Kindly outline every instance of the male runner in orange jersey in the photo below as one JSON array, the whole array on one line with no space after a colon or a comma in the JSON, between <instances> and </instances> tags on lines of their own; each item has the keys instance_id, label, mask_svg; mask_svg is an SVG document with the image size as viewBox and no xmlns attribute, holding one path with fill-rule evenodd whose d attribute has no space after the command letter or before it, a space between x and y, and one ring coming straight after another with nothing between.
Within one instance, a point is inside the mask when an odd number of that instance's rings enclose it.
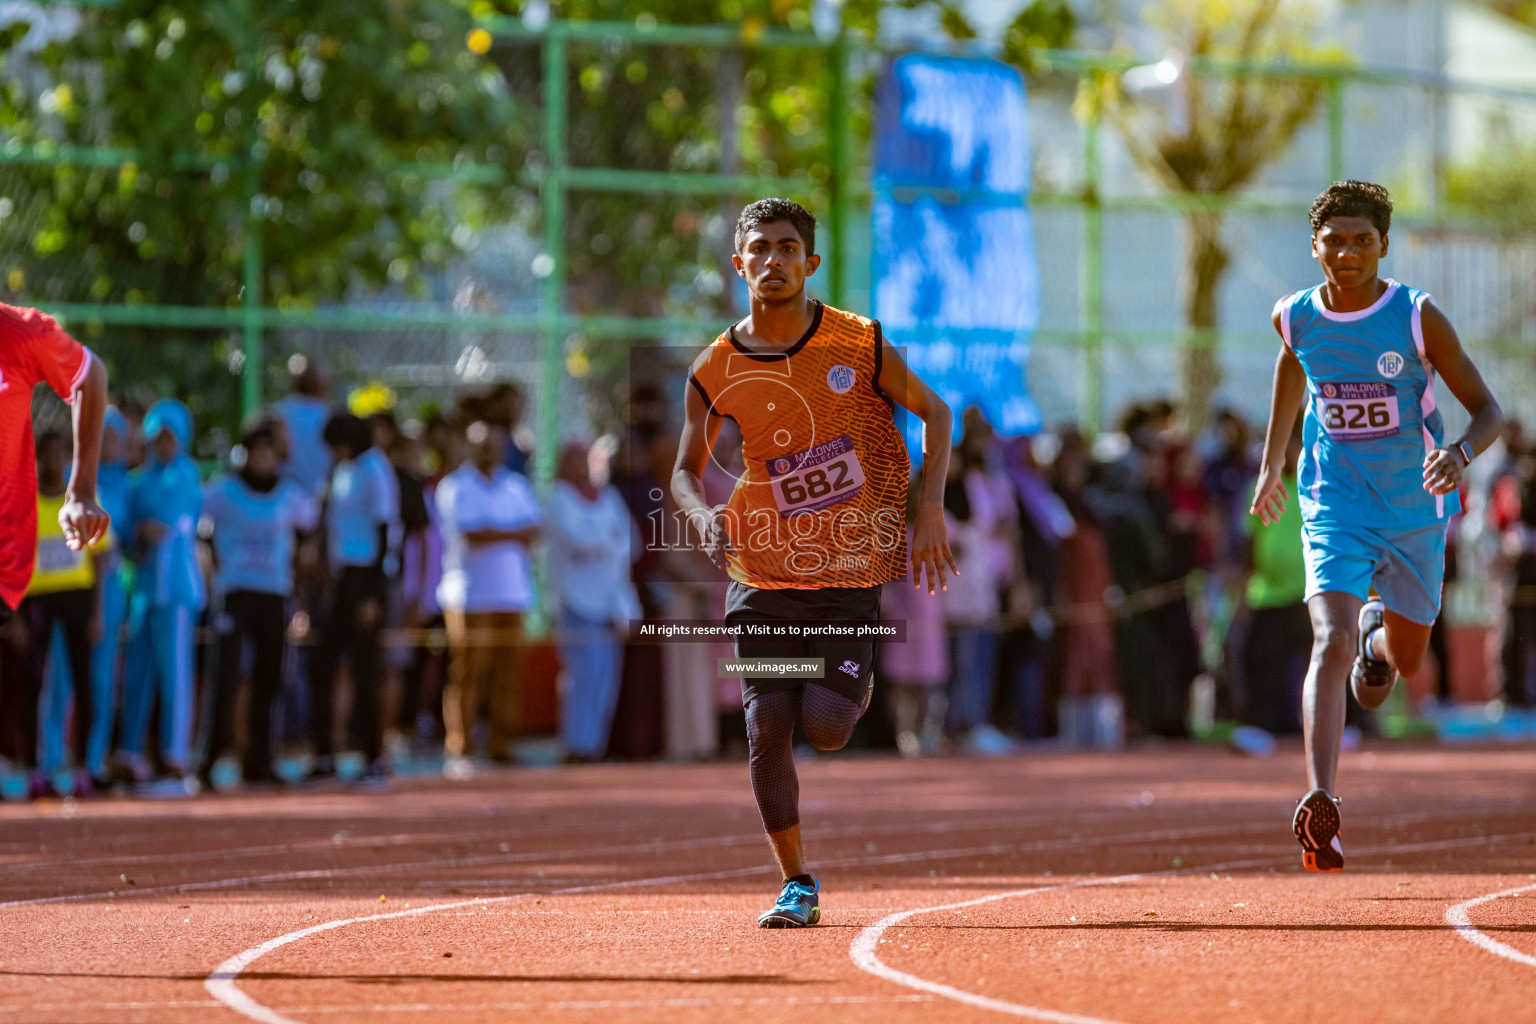
<instances>
[{"instance_id":1,"label":"male runner in orange jersey","mask_svg":"<svg viewBox=\"0 0 1536 1024\"><path fill-rule=\"evenodd\" d=\"M951 444L952 412L910 369L883 336L878 322L826 306L806 295L805 280L817 270L814 217L788 200L769 198L745 207L735 227L733 264L750 291L750 314L714 341L694 362L685 393L686 418L672 481L672 495L703 535L705 551L730 577L725 619L734 625L877 621L881 585L906 577L908 456L893 416L897 403L924 421L924 474L911 549L913 586L943 587L955 566L947 541L941 500ZM873 639L754 639L741 635L735 647L739 658L822 658L821 678L743 678L753 790L784 883L780 897L758 920L762 927L802 927L819 921L819 882L807 869L801 837L792 741L796 720L817 749L838 749L847 742L873 691ZM743 471L727 505L711 507L700 480L725 417L735 420L743 436Z\"/></svg>"}]
</instances>

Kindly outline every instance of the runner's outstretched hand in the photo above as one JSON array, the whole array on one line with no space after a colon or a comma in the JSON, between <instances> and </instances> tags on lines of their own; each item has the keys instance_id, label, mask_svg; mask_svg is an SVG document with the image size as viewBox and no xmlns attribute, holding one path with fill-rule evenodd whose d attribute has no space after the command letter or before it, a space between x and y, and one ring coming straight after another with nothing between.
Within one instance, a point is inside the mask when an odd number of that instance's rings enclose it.
<instances>
[{"instance_id":1,"label":"runner's outstretched hand","mask_svg":"<svg viewBox=\"0 0 1536 1024\"><path fill-rule=\"evenodd\" d=\"M1457 489L1463 472L1463 466L1460 458L1447 449L1441 448L1433 451L1426 456L1423 463L1423 487L1429 494L1440 496L1448 494Z\"/></svg>"},{"instance_id":2,"label":"runner's outstretched hand","mask_svg":"<svg viewBox=\"0 0 1536 1024\"><path fill-rule=\"evenodd\" d=\"M1282 472L1279 468L1265 466L1261 470L1255 489L1254 497L1250 507L1250 514L1257 515L1265 525L1272 525L1279 521L1285 510L1288 499L1288 493L1284 484Z\"/></svg>"},{"instance_id":3,"label":"runner's outstretched hand","mask_svg":"<svg viewBox=\"0 0 1536 1024\"><path fill-rule=\"evenodd\" d=\"M717 568L727 569L730 546L723 513L725 505L715 507L703 531L703 550Z\"/></svg>"},{"instance_id":4,"label":"runner's outstretched hand","mask_svg":"<svg viewBox=\"0 0 1536 1024\"><path fill-rule=\"evenodd\" d=\"M106 534L110 523L110 518L107 512L93 500L88 500L71 497L59 511L58 520L64 534L67 546L72 550L79 551L90 545L98 544Z\"/></svg>"},{"instance_id":5,"label":"runner's outstretched hand","mask_svg":"<svg viewBox=\"0 0 1536 1024\"><path fill-rule=\"evenodd\" d=\"M935 583L940 590L947 590L947 580L944 570L945 563L954 577L959 575L947 538L947 531L942 507L924 505L919 508L913 537L911 555L913 584L915 588L921 587L925 573L929 594L935 593Z\"/></svg>"}]
</instances>

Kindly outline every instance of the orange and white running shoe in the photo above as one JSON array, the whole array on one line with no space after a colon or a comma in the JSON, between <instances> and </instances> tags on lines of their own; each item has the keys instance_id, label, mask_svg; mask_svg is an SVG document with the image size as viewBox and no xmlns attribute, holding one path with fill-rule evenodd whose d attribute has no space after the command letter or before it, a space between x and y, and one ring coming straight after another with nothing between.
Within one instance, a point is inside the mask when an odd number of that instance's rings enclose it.
<instances>
[{"instance_id":1,"label":"orange and white running shoe","mask_svg":"<svg viewBox=\"0 0 1536 1024\"><path fill-rule=\"evenodd\" d=\"M1307 871L1321 873L1341 872L1343 868L1343 853L1339 837L1340 819L1337 800L1322 789L1314 789L1299 802L1293 818L1293 830L1303 849L1303 865Z\"/></svg>"}]
</instances>

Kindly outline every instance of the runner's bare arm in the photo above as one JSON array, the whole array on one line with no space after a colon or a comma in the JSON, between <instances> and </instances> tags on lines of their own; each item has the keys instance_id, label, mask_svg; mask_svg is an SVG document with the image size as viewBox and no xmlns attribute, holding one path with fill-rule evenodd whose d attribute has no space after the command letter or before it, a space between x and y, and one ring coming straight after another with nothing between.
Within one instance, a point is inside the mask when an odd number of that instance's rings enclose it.
<instances>
[{"instance_id":1,"label":"runner's bare arm","mask_svg":"<svg viewBox=\"0 0 1536 1024\"><path fill-rule=\"evenodd\" d=\"M1424 463L1424 489L1433 495L1445 495L1455 490L1466 467L1463 457L1457 450L1461 442L1469 442L1475 453L1481 453L1497 439L1503 427L1502 411L1477 368L1460 344L1456 331L1447 318L1432 302L1425 302L1422 314L1422 330L1426 357L1435 371L1441 375L1450 391L1471 415L1471 420L1461 437L1448 448L1438 449L1426 456Z\"/></svg>"},{"instance_id":2,"label":"runner's bare arm","mask_svg":"<svg viewBox=\"0 0 1536 1024\"><path fill-rule=\"evenodd\" d=\"M1285 509L1288 497L1283 481L1286 448L1304 401L1306 390L1305 371L1288 345L1283 346L1277 358L1273 381L1271 408L1260 471L1250 511L1268 525L1278 521ZM1277 307L1272 318L1276 333L1284 337L1279 317L1285 312L1284 307Z\"/></svg>"},{"instance_id":3,"label":"runner's bare arm","mask_svg":"<svg viewBox=\"0 0 1536 1024\"><path fill-rule=\"evenodd\" d=\"M73 401L74 452L70 480L65 503L58 514L68 547L77 551L100 541L107 534L110 518L97 502L97 481L101 433L107 402L107 373L99 358L91 357L90 367Z\"/></svg>"},{"instance_id":4,"label":"runner's bare arm","mask_svg":"<svg viewBox=\"0 0 1536 1024\"><path fill-rule=\"evenodd\" d=\"M925 574L930 595L938 588L947 590L946 565L952 574L959 575L948 541L943 509L943 494L950 456L953 422L951 409L907 365L895 347L882 336L881 363L878 385L881 392L923 421L923 475L911 554L913 587L921 587Z\"/></svg>"},{"instance_id":5,"label":"runner's bare arm","mask_svg":"<svg viewBox=\"0 0 1536 1024\"><path fill-rule=\"evenodd\" d=\"M707 403L690 380L685 386L685 417L671 483L671 493L678 506L699 531L706 553L717 567L726 568L727 540L719 510L708 503L702 484L702 475L722 427L722 419L712 414Z\"/></svg>"}]
</instances>

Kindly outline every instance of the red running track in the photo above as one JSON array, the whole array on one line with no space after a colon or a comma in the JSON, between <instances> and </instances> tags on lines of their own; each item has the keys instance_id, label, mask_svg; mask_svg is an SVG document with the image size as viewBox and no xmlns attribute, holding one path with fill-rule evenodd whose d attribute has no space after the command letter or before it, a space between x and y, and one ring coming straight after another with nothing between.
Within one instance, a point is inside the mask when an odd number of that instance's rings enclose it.
<instances>
[{"instance_id":1,"label":"red running track","mask_svg":"<svg viewBox=\"0 0 1536 1024\"><path fill-rule=\"evenodd\" d=\"M214 798L181 804L114 802L0 808L0 1022L241 1022L718 1021L725 1015L764 1024L831 1010L838 1022L1041 1020L1064 1022L1510 1022L1536 1019L1536 778L1529 749L1448 750L1383 746L1343 757L1345 874L1303 874L1288 818L1302 787L1299 750L1257 763L1214 749L1177 746L1123 754L913 762L846 756L801 765L807 843L823 880L823 925L803 931L758 931L753 922L777 890L741 764L513 770L463 783L407 782L390 795L321 794Z\"/></svg>"}]
</instances>

